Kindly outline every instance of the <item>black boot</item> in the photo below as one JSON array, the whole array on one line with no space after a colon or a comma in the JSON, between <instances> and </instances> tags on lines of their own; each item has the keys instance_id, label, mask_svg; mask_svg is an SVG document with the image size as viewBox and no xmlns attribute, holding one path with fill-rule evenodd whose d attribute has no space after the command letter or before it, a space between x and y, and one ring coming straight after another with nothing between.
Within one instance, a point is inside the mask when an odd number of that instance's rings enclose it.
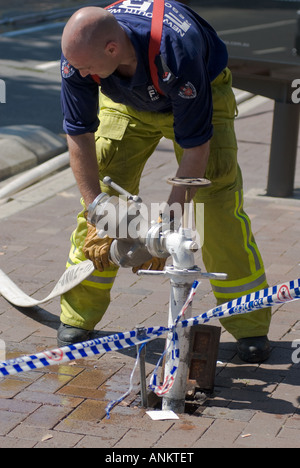
<instances>
[{"instance_id":1,"label":"black boot","mask_svg":"<svg viewBox=\"0 0 300 468\"><path fill-rule=\"evenodd\" d=\"M246 362L253 363L259 363L267 360L270 355L271 351L270 344L267 336L259 336L261 337L256 337L242 338L237 341L237 349L238 355L240 359Z\"/></svg>"},{"instance_id":2,"label":"black boot","mask_svg":"<svg viewBox=\"0 0 300 468\"><path fill-rule=\"evenodd\" d=\"M82 342L87 341L89 340L92 333L92 331L86 330L61 323L57 334L57 342L59 347L69 346L69 345Z\"/></svg>"}]
</instances>

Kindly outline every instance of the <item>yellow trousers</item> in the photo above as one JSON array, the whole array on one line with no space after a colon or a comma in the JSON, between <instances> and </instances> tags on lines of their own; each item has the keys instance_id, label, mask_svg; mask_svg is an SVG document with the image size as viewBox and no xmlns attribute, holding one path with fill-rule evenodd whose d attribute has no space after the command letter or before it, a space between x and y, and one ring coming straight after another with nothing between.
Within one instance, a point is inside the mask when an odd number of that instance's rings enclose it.
<instances>
[{"instance_id":1,"label":"yellow trousers","mask_svg":"<svg viewBox=\"0 0 300 468\"><path fill-rule=\"evenodd\" d=\"M234 128L234 120L236 113L236 102L231 88L232 82L230 71L226 68L212 84L214 112L213 116L214 134L210 143L210 155L205 176L212 181L212 186L198 190L194 199L194 203L204 203L204 244L202 248L203 260L207 271L228 273L227 281L211 281L212 288L218 304L267 287L264 267L260 253L252 233L250 220L243 208L243 185L241 172L237 160L237 146ZM102 95L100 102L100 125L95 136L99 169L99 180L108 175L118 184L131 193L138 194L141 174L148 159L153 153L162 136L173 141L176 158L180 161L183 151L175 141L173 127L173 115L137 111L129 107L114 102ZM90 330L100 321L110 302L110 293L118 268L112 267L101 273L97 271L81 284L61 297L61 321L66 324ZM262 336L268 333L271 317L271 309L264 309L244 315L235 316L221 320L222 325L237 339L245 337ZM79 263L85 259L82 249L87 231L84 209L78 216L78 225L71 238L71 248L67 266ZM108 193L113 193L109 187L102 185L102 190Z\"/></svg>"}]
</instances>

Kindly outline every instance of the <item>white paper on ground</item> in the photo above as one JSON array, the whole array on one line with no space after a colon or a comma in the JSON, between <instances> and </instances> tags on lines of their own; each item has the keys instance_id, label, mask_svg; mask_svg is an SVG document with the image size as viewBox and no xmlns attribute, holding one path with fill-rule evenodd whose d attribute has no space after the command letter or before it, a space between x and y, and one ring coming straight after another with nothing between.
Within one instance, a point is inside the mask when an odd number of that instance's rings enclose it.
<instances>
[{"instance_id":1,"label":"white paper on ground","mask_svg":"<svg viewBox=\"0 0 300 468\"><path fill-rule=\"evenodd\" d=\"M167 410L164 410L160 411L147 411L146 413L150 416L152 420L164 420L179 419L179 417L172 411Z\"/></svg>"}]
</instances>

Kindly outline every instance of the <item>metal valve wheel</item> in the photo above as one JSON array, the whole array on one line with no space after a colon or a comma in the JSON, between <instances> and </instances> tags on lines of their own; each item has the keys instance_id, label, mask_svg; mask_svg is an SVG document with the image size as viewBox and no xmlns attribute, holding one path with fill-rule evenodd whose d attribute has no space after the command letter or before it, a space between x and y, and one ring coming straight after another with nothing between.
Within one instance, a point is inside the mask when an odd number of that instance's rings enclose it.
<instances>
[{"instance_id":1,"label":"metal valve wheel","mask_svg":"<svg viewBox=\"0 0 300 468\"><path fill-rule=\"evenodd\" d=\"M169 184L179 186L183 186L187 188L192 186L193 187L207 187L211 185L211 181L207 179L203 178L185 177L175 177L173 178L169 178L167 181Z\"/></svg>"}]
</instances>

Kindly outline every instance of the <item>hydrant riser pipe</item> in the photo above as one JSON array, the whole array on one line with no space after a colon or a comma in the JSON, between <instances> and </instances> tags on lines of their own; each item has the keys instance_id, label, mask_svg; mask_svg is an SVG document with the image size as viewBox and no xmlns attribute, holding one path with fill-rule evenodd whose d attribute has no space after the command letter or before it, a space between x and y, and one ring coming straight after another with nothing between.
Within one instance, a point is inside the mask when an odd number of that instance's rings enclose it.
<instances>
[{"instance_id":1,"label":"hydrant riser pipe","mask_svg":"<svg viewBox=\"0 0 300 468\"><path fill-rule=\"evenodd\" d=\"M163 410L171 410L179 414L184 413L185 405L185 401L186 387L189 369L189 359L190 341L191 329L179 328L177 331L180 351L179 364L175 381L168 393L163 397L162 406ZM197 278L197 274L192 272L187 276L181 274L179 270L177 274L175 268L170 282L171 288L170 292L169 311L168 326L171 327L175 322L181 310L186 302L194 282ZM171 356L166 354L165 375L169 375L172 369L173 363ZM192 308L190 304L185 313L185 318L192 318ZM194 265L194 256L190 253L186 253L191 267ZM172 335L170 333L167 342L167 347Z\"/></svg>"}]
</instances>

